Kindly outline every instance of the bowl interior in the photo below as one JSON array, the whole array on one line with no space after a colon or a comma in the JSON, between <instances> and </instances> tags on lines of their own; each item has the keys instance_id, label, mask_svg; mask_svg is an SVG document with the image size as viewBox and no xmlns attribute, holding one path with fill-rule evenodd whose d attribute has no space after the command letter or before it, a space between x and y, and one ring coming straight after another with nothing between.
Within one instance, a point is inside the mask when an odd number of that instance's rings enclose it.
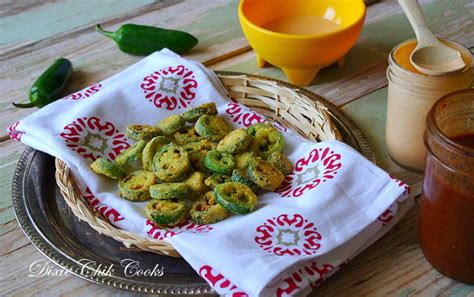
<instances>
[{"instance_id":1,"label":"bowl interior","mask_svg":"<svg viewBox=\"0 0 474 297\"><path fill-rule=\"evenodd\" d=\"M242 17L252 24L266 31L288 34L300 34L321 35L336 31L340 31L356 23L364 16L365 10L365 6L362 0L242 0L240 9ZM298 22L295 26L295 21ZM276 22L279 25L275 26Z\"/></svg>"}]
</instances>

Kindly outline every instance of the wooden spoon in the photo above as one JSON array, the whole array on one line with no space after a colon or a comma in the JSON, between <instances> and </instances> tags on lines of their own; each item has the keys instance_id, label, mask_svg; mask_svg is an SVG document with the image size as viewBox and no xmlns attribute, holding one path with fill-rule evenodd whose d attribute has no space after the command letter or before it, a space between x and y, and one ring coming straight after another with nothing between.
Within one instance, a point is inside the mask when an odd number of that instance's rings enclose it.
<instances>
[{"instance_id":1,"label":"wooden spoon","mask_svg":"<svg viewBox=\"0 0 474 297\"><path fill-rule=\"evenodd\" d=\"M439 41L428 28L420 6L416 0L398 0L398 1L406 15L415 32L418 42L416 47L410 57L411 64L419 71L425 74L436 76L444 75L450 73L458 71L466 67L466 65L459 51L455 50Z\"/></svg>"}]
</instances>

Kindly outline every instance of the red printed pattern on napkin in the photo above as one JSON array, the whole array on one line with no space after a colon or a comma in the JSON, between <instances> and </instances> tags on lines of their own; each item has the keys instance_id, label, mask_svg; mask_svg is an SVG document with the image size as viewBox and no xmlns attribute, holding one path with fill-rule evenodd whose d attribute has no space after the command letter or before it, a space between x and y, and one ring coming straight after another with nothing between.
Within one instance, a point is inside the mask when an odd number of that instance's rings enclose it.
<instances>
[{"instance_id":1,"label":"red printed pattern on napkin","mask_svg":"<svg viewBox=\"0 0 474 297\"><path fill-rule=\"evenodd\" d=\"M244 127L248 127L253 124L266 122L266 119L262 116L244 107L237 103L229 102L225 111L231 118L233 122L243 126Z\"/></svg>"},{"instance_id":2,"label":"red printed pattern on napkin","mask_svg":"<svg viewBox=\"0 0 474 297\"><path fill-rule=\"evenodd\" d=\"M73 93L63 98L63 99L67 99L76 100L87 98L98 92L101 89L102 85L101 83L97 83L83 89L83 90Z\"/></svg>"},{"instance_id":3,"label":"red printed pattern on napkin","mask_svg":"<svg viewBox=\"0 0 474 297\"><path fill-rule=\"evenodd\" d=\"M222 295L236 297L247 297L248 295L244 292L239 289L234 285L226 278L221 274L214 270L211 266L207 265L203 265L203 266L199 268L199 275L209 282L212 287L218 291Z\"/></svg>"},{"instance_id":4,"label":"red printed pattern on napkin","mask_svg":"<svg viewBox=\"0 0 474 297\"><path fill-rule=\"evenodd\" d=\"M8 131L10 138L19 141L21 141L21 138L24 133L17 130L17 126L21 123L18 121L8 127Z\"/></svg>"},{"instance_id":5,"label":"red printed pattern on napkin","mask_svg":"<svg viewBox=\"0 0 474 297\"><path fill-rule=\"evenodd\" d=\"M178 225L164 228L157 227L152 221L148 220L146 222L146 226L148 229L147 233L151 238L162 240L166 238L171 238L175 236L184 232L199 233L205 233L209 232L213 230L213 226L206 225L196 224L189 220L186 220Z\"/></svg>"},{"instance_id":6,"label":"red printed pattern on napkin","mask_svg":"<svg viewBox=\"0 0 474 297\"><path fill-rule=\"evenodd\" d=\"M291 275L281 281L275 293L276 296L292 296L298 291L305 288L309 285L313 289L319 286L329 277L338 271L345 266L346 266L350 259L348 258L343 262L339 265L335 267L329 263L320 265L315 261L308 264L299 269L295 270Z\"/></svg>"},{"instance_id":7,"label":"red printed pattern on napkin","mask_svg":"<svg viewBox=\"0 0 474 297\"><path fill-rule=\"evenodd\" d=\"M125 219L117 210L109 206L101 204L99 199L94 196L88 187L87 187L84 194L82 195L88 202L89 200L90 205L111 222L117 222Z\"/></svg>"},{"instance_id":8,"label":"red printed pattern on napkin","mask_svg":"<svg viewBox=\"0 0 474 297\"><path fill-rule=\"evenodd\" d=\"M320 247L321 234L317 232L315 224L305 219L302 215L298 214L291 215L287 214L282 214L277 217L274 217L267 220L261 225L256 228L257 234L255 241L263 250L278 256L312 255L315 254Z\"/></svg>"},{"instance_id":9,"label":"red printed pattern on napkin","mask_svg":"<svg viewBox=\"0 0 474 297\"><path fill-rule=\"evenodd\" d=\"M170 110L186 108L193 99L195 99L196 95L195 91L198 86L194 73L183 65L179 65L177 66L171 66L167 68L156 71L143 79L143 82L140 86L144 92L145 97L148 101L153 102L156 107Z\"/></svg>"},{"instance_id":10,"label":"red printed pattern on napkin","mask_svg":"<svg viewBox=\"0 0 474 297\"><path fill-rule=\"evenodd\" d=\"M254 124L268 122L266 118L259 114L253 111L238 103L232 102L228 102L225 112L229 115L233 122L238 124L246 128ZM287 132L287 128L276 122L272 122L272 125L277 129L283 132Z\"/></svg>"},{"instance_id":11,"label":"red printed pattern on napkin","mask_svg":"<svg viewBox=\"0 0 474 297\"><path fill-rule=\"evenodd\" d=\"M294 272L289 276L282 281L280 285L276 290L276 296L292 296L298 291L310 285L313 289L318 286L328 277L330 273L334 268L334 266L330 264L319 265L316 261L309 264Z\"/></svg>"},{"instance_id":12,"label":"red printed pattern on napkin","mask_svg":"<svg viewBox=\"0 0 474 297\"><path fill-rule=\"evenodd\" d=\"M74 151L75 151L84 158L89 159L93 161L100 157L104 157L113 160L122 150L126 149L130 146L124 134L119 132L111 122L103 121L97 117L84 118L78 118L71 123L65 126L63 132L59 135L65 140L67 147Z\"/></svg>"},{"instance_id":13,"label":"red printed pattern on napkin","mask_svg":"<svg viewBox=\"0 0 474 297\"><path fill-rule=\"evenodd\" d=\"M388 176L398 185L398 186L403 188L404 190L403 194L406 196L406 195L410 194L411 190L409 185L402 181L398 179L391 175Z\"/></svg>"},{"instance_id":14,"label":"red printed pattern on napkin","mask_svg":"<svg viewBox=\"0 0 474 297\"><path fill-rule=\"evenodd\" d=\"M391 222L392 220L396 215L402 203L403 204L409 197L409 195L411 191L410 187L405 183L404 182L397 179L393 176L389 175L392 180L400 187L404 189L403 195L402 195L386 210L378 217L378 219L382 224L384 226Z\"/></svg>"},{"instance_id":15,"label":"red printed pattern on napkin","mask_svg":"<svg viewBox=\"0 0 474 297\"><path fill-rule=\"evenodd\" d=\"M340 154L333 151L329 148L315 148L309 152L307 156L299 159L295 164L295 168L293 172L287 176L281 187L276 191L283 197L298 197L304 194L306 191L311 190L318 186L321 182L325 182L334 178L338 171L342 166Z\"/></svg>"}]
</instances>

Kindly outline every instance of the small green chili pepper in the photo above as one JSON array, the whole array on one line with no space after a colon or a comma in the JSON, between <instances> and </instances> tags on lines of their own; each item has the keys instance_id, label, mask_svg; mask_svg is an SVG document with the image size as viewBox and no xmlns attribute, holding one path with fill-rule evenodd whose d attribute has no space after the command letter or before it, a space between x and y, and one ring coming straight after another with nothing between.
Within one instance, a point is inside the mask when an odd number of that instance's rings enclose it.
<instances>
[{"instance_id":1,"label":"small green chili pepper","mask_svg":"<svg viewBox=\"0 0 474 297\"><path fill-rule=\"evenodd\" d=\"M167 48L179 54L181 54L191 49L198 43L198 39L186 32L141 25L131 24L124 24L116 32L104 31L98 23L95 30L114 40L117 44L120 50L126 53L137 55L148 55L163 48Z\"/></svg>"},{"instance_id":2,"label":"small green chili pepper","mask_svg":"<svg viewBox=\"0 0 474 297\"><path fill-rule=\"evenodd\" d=\"M72 64L68 59L60 58L51 65L38 77L29 90L29 103L17 103L13 102L13 106L20 108L27 108L36 107L40 108L60 98L61 94L73 71Z\"/></svg>"}]
</instances>

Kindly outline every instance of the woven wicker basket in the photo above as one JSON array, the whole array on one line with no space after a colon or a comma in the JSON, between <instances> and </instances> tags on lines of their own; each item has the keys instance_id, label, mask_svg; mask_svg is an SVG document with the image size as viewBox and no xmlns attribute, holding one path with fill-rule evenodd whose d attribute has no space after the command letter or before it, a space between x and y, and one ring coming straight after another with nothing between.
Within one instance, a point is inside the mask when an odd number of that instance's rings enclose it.
<instances>
[{"instance_id":1,"label":"woven wicker basket","mask_svg":"<svg viewBox=\"0 0 474 297\"><path fill-rule=\"evenodd\" d=\"M217 74L232 97L238 102L252 108L268 118L294 130L306 138L315 141L321 141L333 139L341 139L340 135L331 121L326 107L320 102L312 100L301 92L276 81L269 79L251 75L225 73L221 72ZM93 229L102 234L109 236L122 243L127 247L174 257L181 257L167 241L145 238L132 233L118 229L99 213L81 196L76 188L70 171L63 161L56 159L56 180L62 195L73 212L79 219L87 222Z\"/></svg>"}]
</instances>

